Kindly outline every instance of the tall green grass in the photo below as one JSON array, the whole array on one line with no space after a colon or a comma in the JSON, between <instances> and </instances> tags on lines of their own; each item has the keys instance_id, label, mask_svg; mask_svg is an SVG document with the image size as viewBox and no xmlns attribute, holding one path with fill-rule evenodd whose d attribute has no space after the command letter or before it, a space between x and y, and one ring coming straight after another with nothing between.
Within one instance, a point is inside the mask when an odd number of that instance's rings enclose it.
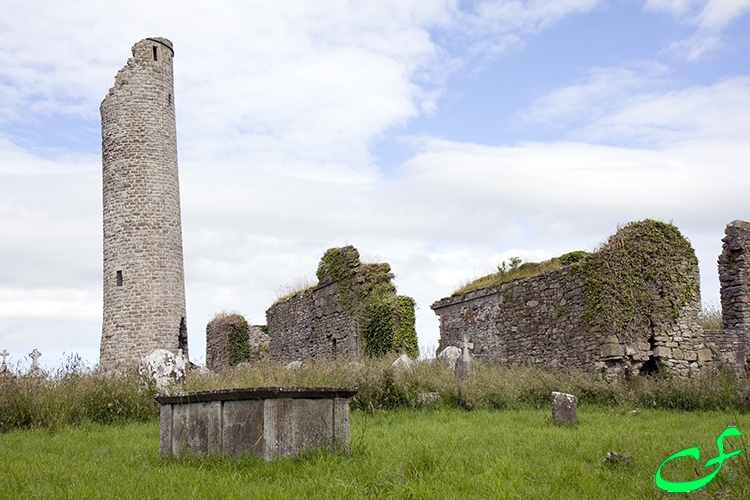
<instances>
[{"instance_id":1,"label":"tall green grass","mask_svg":"<svg viewBox=\"0 0 750 500\"><path fill-rule=\"evenodd\" d=\"M608 382L580 372L550 372L523 366L510 368L491 363L476 363L476 381L459 383L448 368L438 361L417 362L410 370L391 367L392 357L351 362L346 361L307 363L296 369L286 369L283 364L263 362L217 373L196 370L189 373L186 380L169 388L171 392L259 386L334 386L359 388L351 402L351 409L368 411L423 407L419 394L436 391L442 397L438 402L428 403L432 407L497 410L547 407L551 391L563 391L576 395L581 404L615 407L650 408L687 411L712 410L750 413L750 378L745 374L718 371L687 379L664 377L639 377L617 382ZM18 376L14 378L0 378L0 432L18 428L56 428L63 425L90 422L107 424L150 420L158 417L159 408L152 395L159 391L152 382L143 381L135 372L118 374L86 369L74 364L70 364L45 377Z\"/></svg>"}]
</instances>

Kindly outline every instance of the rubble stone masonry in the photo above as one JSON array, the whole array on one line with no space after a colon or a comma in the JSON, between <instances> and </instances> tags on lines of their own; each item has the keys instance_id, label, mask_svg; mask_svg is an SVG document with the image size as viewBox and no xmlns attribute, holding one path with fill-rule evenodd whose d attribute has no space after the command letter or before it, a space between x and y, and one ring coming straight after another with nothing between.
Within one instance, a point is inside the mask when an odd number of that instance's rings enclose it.
<instances>
[{"instance_id":1,"label":"rubble stone masonry","mask_svg":"<svg viewBox=\"0 0 750 500\"><path fill-rule=\"evenodd\" d=\"M147 38L136 43L131 50L133 55L115 77L115 83L101 104L103 183L103 281L104 303L100 360L101 366L131 365L157 348L188 355L180 205L176 140L172 42L163 38Z\"/></svg>"},{"instance_id":2,"label":"rubble stone masonry","mask_svg":"<svg viewBox=\"0 0 750 500\"><path fill-rule=\"evenodd\" d=\"M611 328L607 331L585 319L588 302L585 292L585 276L576 269L577 264L566 266L537 275L441 299L431 306L440 319L440 350L450 346L457 346L465 334L473 341L475 356L479 359L491 360L510 365L526 364L548 369L578 369L591 373L599 373L611 379L653 371L662 366L675 375L687 376L713 364L713 353L704 340L700 319L701 308L697 260L695 265L686 266L686 277L694 291L674 319L653 314L649 331L637 333ZM662 299L657 287L650 287L654 302Z\"/></svg>"}]
</instances>

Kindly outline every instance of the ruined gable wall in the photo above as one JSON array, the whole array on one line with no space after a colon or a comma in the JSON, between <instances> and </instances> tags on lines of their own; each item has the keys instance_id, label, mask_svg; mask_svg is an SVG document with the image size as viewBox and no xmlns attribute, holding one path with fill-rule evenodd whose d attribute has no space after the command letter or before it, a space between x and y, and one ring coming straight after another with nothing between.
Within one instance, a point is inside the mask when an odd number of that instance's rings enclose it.
<instances>
[{"instance_id":1,"label":"ruined gable wall","mask_svg":"<svg viewBox=\"0 0 750 500\"><path fill-rule=\"evenodd\" d=\"M324 360L340 358L360 358L359 326L355 320L345 312L340 300L337 283L329 283L305 291L272 305L266 312L269 340L269 356L271 360L283 362L298 360Z\"/></svg>"}]
</instances>

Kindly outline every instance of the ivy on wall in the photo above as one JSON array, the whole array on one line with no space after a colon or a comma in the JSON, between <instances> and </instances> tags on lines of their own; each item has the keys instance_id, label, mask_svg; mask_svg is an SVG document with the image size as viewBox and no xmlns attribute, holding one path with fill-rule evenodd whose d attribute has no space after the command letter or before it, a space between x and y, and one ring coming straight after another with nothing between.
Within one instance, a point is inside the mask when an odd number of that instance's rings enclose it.
<instances>
[{"instance_id":1,"label":"ivy on wall","mask_svg":"<svg viewBox=\"0 0 750 500\"><path fill-rule=\"evenodd\" d=\"M666 321L675 322L681 309L693 299L699 290L696 270L698 262L693 248L673 224L649 219L638 222L634 222L618 229L599 250L587 256L573 267L584 276L584 294L589 303L583 317L590 325L598 327L604 333L628 333L632 335L641 335L652 330L656 322Z\"/></svg>"},{"instance_id":2,"label":"ivy on wall","mask_svg":"<svg viewBox=\"0 0 750 500\"><path fill-rule=\"evenodd\" d=\"M328 249L323 256L317 271L317 277L320 283L337 282L342 305L347 313L359 322L364 354L371 356L381 356L389 352L405 353L414 358L419 354L415 325L414 300L409 297L396 295L396 287L392 283L393 274L388 263L360 263L358 251L352 245L344 247Z\"/></svg>"}]
</instances>

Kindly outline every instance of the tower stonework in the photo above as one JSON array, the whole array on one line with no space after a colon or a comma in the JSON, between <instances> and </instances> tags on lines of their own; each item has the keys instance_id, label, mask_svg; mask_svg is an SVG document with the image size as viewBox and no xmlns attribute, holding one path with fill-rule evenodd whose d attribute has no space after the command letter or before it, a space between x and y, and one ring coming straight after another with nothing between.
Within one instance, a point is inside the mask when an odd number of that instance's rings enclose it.
<instances>
[{"instance_id":1,"label":"tower stonework","mask_svg":"<svg viewBox=\"0 0 750 500\"><path fill-rule=\"evenodd\" d=\"M173 44L165 38L147 38L135 44L126 65L116 75L114 84L101 104L103 183L103 323L99 362L103 367L130 366L156 349L165 349L176 354L181 351L188 356L184 279L173 82Z\"/></svg>"}]
</instances>

